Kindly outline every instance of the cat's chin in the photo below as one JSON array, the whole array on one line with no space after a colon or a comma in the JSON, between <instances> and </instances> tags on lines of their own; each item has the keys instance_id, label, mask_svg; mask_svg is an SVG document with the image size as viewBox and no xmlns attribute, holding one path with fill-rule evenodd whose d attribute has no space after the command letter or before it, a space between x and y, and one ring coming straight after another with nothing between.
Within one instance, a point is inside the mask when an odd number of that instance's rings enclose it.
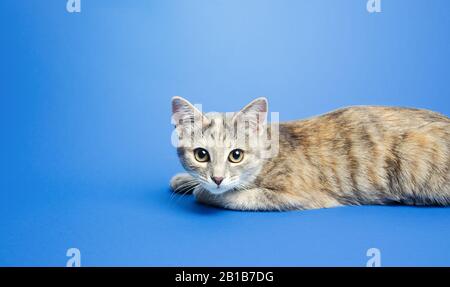
<instances>
[{"instance_id":1,"label":"cat's chin","mask_svg":"<svg viewBox=\"0 0 450 287\"><path fill-rule=\"evenodd\" d=\"M217 195L225 193L232 190L234 188L232 187L225 187L227 186L221 187L216 187L218 186L213 187L209 186L205 186L205 188L209 193Z\"/></svg>"}]
</instances>

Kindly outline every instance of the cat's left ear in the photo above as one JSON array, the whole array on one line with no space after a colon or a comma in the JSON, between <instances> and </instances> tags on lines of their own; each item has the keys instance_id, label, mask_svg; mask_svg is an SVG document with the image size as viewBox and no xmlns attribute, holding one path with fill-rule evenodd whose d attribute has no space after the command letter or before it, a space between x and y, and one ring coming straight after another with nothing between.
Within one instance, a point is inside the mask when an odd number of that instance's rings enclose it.
<instances>
[{"instance_id":1,"label":"cat's left ear","mask_svg":"<svg viewBox=\"0 0 450 287\"><path fill-rule=\"evenodd\" d=\"M261 97L254 100L234 115L233 120L236 121L248 122L250 127L257 130L259 127L265 123L267 119L268 107L268 103L267 98Z\"/></svg>"},{"instance_id":2,"label":"cat's left ear","mask_svg":"<svg viewBox=\"0 0 450 287\"><path fill-rule=\"evenodd\" d=\"M178 96L172 97L172 119L174 124L177 129L183 127L203 126L209 124L209 120L204 116L202 112L193 105L190 102L183 98Z\"/></svg>"}]
</instances>

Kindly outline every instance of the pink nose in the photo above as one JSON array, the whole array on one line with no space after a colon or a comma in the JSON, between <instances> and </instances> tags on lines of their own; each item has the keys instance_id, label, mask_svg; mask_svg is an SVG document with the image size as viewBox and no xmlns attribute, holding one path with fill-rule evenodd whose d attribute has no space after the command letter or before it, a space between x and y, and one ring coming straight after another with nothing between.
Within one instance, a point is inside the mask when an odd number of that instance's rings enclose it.
<instances>
[{"instance_id":1,"label":"pink nose","mask_svg":"<svg viewBox=\"0 0 450 287\"><path fill-rule=\"evenodd\" d=\"M214 177L211 177L214 182L219 186L223 180L225 178L221 177L217 177L213 176Z\"/></svg>"}]
</instances>

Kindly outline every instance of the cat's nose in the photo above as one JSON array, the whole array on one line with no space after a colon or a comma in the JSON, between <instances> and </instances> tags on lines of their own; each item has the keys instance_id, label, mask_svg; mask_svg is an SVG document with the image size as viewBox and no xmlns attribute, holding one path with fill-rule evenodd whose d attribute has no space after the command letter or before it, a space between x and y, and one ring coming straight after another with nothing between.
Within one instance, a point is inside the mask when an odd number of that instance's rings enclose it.
<instances>
[{"instance_id":1,"label":"cat's nose","mask_svg":"<svg viewBox=\"0 0 450 287\"><path fill-rule=\"evenodd\" d=\"M223 180L225 178L221 177L212 176L211 179L219 186Z\"/></svg>"}]
</instances>

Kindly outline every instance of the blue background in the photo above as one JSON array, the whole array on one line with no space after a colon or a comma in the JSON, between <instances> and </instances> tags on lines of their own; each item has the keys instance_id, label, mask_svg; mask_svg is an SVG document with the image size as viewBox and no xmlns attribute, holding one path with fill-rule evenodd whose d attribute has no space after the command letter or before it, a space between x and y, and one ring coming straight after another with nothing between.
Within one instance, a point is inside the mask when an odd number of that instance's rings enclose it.
<instances>
[{"instance_id":1,"label":"blue background","mask_svg":"<svg viewBox=\"0 0 450 287\"><path fill-rule=\"evenodd\" d=\"M379 207L371 206L282 213L235 212L211 208L195 203L192 197L171 196L167 185L172 175L182 170L170 141L170 97L179 95L202 104L205 110L235 111L255 97L267 96L272 111L280 112L280 120L288 120L313 116L342 106L368 104L421 107L450 115L450 33L450 2L446 0L382 0L382 12L371 14L366 11L366 0L322 1L212 0L156 1L81 0L82 13L67 13L65 1L1 0L0 5L0 159L0 266L66 266L66 249L73 247L81 249L81 265L171 266L188 265L365 266L367 248L380 248L382 265L450 265L450 208Z\"/></svg>"}]
</instances>

